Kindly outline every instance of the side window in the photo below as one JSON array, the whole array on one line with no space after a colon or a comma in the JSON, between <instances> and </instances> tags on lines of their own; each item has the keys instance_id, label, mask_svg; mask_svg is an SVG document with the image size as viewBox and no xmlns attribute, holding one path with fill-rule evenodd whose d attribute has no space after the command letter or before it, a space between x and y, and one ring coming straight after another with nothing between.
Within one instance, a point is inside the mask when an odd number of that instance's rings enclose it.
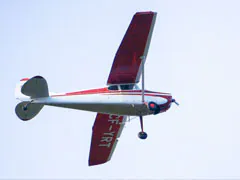
<instances>
[{"instance_id":1,"label":"side window","mask_svg":"<svg viewBox=\"0 0 240 180\"><path fill-rule=\"evenodd\" d=\"M118 90L118 86L116 85L111 85L113 86L109 86L108 89L111 90Z\"/></svg>"},{"instance_id":2,"label":"side window","mask_svg":"<svg viewBox=\"0 0 240 180\"><path fill-rule=\"evenodd\" d=\"M133 84L128 84L126 85L120 85L122 91L123 90L129 90L133 89L134 84L133 86Z\"/></svg>"}]
</instances>

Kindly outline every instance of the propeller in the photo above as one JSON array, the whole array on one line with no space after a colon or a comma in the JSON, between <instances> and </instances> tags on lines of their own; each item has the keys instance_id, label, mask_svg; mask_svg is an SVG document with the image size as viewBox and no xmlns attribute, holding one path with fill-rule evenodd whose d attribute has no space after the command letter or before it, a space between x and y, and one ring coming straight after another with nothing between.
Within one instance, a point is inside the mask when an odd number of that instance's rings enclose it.
<instances>
[{"instance_id":1,"label":"propeller","mask_svg":"<svg viewBox=\"0 0 240 180\"><path fill-rule=\"evenodd\" d=\"M175 103L178 107L179 105L179 103L175 101L177 100L174 99L173 98L171 102Z\"/></svg>"}]
</instances>

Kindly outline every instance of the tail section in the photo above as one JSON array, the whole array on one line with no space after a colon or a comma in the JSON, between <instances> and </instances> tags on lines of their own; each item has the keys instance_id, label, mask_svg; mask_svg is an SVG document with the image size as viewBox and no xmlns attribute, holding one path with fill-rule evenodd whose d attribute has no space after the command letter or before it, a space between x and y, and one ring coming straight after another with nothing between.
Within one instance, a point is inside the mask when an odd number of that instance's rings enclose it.
<instances>
[{"instance_id":1,"label":"tail section","mask_svg":"<svg viewBox=\"0 0 240 180\"><path fill-rule=\"evenodd\" d=\"M26 83L27 80L28 82L29 78L24 78L20 80L21 81L17 83L15 90L15 95L16 99L23 101L30 101L30 97L27 96L22 93L21 90L22 86Z\"/></svg>"},{"instance_id":2,"label":"tail section","mask_svg":"<svg viewBox=\"0 0 240 180\"><path fill-rule=\"evenodd\" d=\"M36 76L30 79L26 78L25 78L20 81L17 85L15 90L15 94L16 98L22 101L22 102L17 105L15 109L16 115L22 120L29 120L36 116L40 111L43 107L45 105L39 104L34 104L34 99L46 97L50 96L49 95L48 86L46 81L43 77L39 76Z\"/></svg>"},{"instance_id":3,"label":"tail section","mask_svg":"<svg viewBox=\"0 0 240 180\"><path fill-rule=\"evenodd\" d=\"M18 104L17 105L15 109L15 112L16 114L21 120L26 121L31 119L37 115L43 107L45 105L39 104L35 104L27 102L22 102Z\"/></svg>"},{"instance_id":4,"label":"tail section","mask_svg":"<svg viewBox=\"0 0 240 180\"><path fill-rule=\"evenodd\" d=\"M21 89L21 93L22 93L27 96L31 96L29 97L34 98L47 97L49 96L48 87L46 80L42 77L40 76L36 76L26 81L23 85Z\"/></svg>"}]
</instances>

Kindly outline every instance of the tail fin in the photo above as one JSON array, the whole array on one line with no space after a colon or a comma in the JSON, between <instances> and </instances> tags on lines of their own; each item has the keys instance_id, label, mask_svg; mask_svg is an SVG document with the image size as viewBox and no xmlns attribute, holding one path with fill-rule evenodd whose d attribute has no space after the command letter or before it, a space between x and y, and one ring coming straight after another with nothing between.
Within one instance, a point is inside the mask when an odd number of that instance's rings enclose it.
<instances>
[{"instance_id":1,"label":"tail fin","mask_svg":"<svg viewBox=\"0 0 240 180\"><path fill-rule=\"evenodd\" d=\"M32 102L33 99L38 98L47 97L49 96L48 87L46 80L43 77L39 76L35 76L30 79L26 78L22 79L17 85L15 92L15 94L16 98L22 101L23 101L16 106L15 111L18 117L23 120L29 120L36 116L40 111L43 107L43 105L41 104L34 104L34 102Z\"/></svg>"},{"instance_id":2,"label":"tail fin","mask_svg":"<svg viewBox=\"0 0 240 180\"><path fill-rule=\"evenodd\" d=\"M36 76L26 81L23 85L21 89L21 91L24 95L29 96L32 98L48 97L49 96L48 87L46 80L42 77L40 76Z\"/></svg>"}]
</instances>

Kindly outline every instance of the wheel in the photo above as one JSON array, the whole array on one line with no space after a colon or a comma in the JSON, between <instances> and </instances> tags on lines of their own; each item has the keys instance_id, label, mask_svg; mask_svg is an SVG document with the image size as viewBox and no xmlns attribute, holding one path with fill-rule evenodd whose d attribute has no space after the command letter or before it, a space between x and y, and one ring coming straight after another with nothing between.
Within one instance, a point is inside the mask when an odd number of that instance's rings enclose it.
<instances>
[{"instance_id":1,"label":"wheel","mask_svg":"<svg viewBox=\"0 0 240 180\"><path fill-rule=\"evenodd\" d=\"M147 137L147 133L145 132L139 132L138 135L139 138L142 139L146 139Z\"/></svg>"},{"instance_id":2,"label":"wheel","mask_svg":"<svg viewBox=\"0 0 240 180\"><path fill-rule=\"evenodd\" d=\"M153 111L154 113L153 114L155 115L159 113L160 113L160 107L154 102L149 102L148 105L149 110Z\"/></svg>"}]
</instances>

